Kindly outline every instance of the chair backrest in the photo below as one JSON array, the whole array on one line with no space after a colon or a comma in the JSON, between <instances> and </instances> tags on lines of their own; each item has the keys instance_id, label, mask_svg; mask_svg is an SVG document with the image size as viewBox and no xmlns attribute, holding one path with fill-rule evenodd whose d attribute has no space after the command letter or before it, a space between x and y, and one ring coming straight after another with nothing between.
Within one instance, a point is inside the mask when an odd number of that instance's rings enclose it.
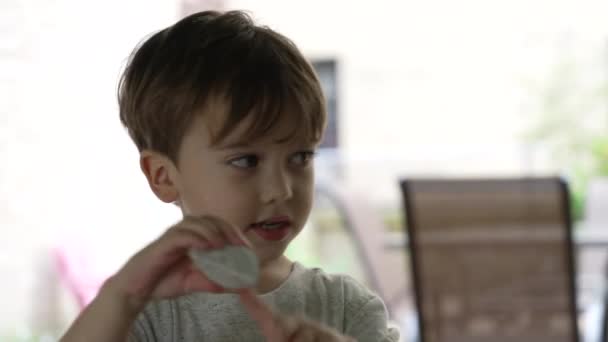
<instances>
[{"instance_id":1,"label":"chair backrest","mask_svg":"<svg viewBox=\"0 0 608 342\"><path fill-rule=\"evenodd\" d=\"M523 342L569 342L578 341L572 237L567 186L560 178L529 178L525 179L420 179L402 180L400 184L404 200L406 224L410 247L416 304L419 314L420 337L423 342L464 341Z\"/></svg>"}]
</instances>

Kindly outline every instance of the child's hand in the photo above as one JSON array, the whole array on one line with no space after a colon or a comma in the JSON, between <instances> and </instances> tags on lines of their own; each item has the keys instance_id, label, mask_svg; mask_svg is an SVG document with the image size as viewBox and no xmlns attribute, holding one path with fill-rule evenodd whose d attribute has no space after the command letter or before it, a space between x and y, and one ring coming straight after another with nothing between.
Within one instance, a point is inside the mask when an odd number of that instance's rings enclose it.
<instances>
[{"instance_id":1,"label":"child's hand","mask_svg":"<svg viewBox=\"0 0 608 342\"><path fill-rule=\"evenodd\" d=\"M111 278L104 287L108 291L126 300L135 311L141 310L148 300L174 297L197 291L212 292L223 292L227 290L205 278L204 274L195 268L188 255L189 248L210 249L221 248L228 244L249 246L248 242L242 233L232 225L218 218L207 216L199 218L188 217L170 228L161 236L136 254Z\"/></svg>"},{"instance_id":2,"label":"child's hand","mask_svg":"<svg viewBox=\"0 0 608 342\"><path fill-rule=\"evenodd\" d=\"M268 342L312 342L316 341L333 342L357 342L354 338L343 335L336 330L305 318L292 316L286 316L274 313L267 305L257 298L255 294L250 290L242 290L240 294L241 301L251 316L258 324L264 336Z\"/></svg>"}]
</instances>

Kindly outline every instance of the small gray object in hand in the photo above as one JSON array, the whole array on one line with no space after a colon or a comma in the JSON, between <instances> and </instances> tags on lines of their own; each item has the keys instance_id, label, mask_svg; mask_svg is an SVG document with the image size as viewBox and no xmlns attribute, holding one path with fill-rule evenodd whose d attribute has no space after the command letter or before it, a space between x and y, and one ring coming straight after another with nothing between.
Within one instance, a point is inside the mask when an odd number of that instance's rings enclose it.
<instances>
[{"instance_id":1,"label":"small gray object in hand","mask_svg":"<svg viewBox=\"0 0 608 342\"><path fill-rule=\"evenodd\" d=\"M259 273L259 264L257 256L251 249L244 246L229 245L221 249L207 250L190 249L189 255L195 266L205 274L209 280L227 289L239 289L255 287L257 285Z\"/></svg>"}]
</instances>

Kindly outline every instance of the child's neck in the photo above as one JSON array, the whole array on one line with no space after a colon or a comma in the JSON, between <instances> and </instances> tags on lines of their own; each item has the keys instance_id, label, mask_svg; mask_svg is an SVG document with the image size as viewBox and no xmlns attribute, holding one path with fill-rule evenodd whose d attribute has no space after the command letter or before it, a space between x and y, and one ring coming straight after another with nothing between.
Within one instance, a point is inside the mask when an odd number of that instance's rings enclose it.
<instances>
[{"instance_id":1,"label":"child's neck","mask_svg":"<svg viewBox=\"0 0 608 342\"><path fill-rule=\"evenodd\" d=\"M260 276L257 288L258 294L264 294L272 291L279 287L289 277L293 264L287 257L283 256L270 262L265 263L260 270Z\"/></svg>"}]
</instances>

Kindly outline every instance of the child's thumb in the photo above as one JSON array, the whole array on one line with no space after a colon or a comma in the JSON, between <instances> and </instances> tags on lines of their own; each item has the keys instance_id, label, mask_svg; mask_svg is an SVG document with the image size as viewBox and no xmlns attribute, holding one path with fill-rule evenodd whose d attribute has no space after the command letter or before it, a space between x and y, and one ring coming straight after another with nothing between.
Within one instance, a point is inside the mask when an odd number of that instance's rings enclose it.
<instances>
[{"instance_id":1,"label":"child's thumb","mask_svg":"<svg viewBox=\"0 0 608 342\"><path fill-rule=\"evenodd\" d=\"M205 277L200 271L194 271L189 273L185 280L184 287L185 292L194 292L198 291L211 292L225 292L224 288L214 283Z\"/></svg>"},{"instance_id":2,"label":"child's thumb","mask_svg":"<svg viewBox=\"0 0 608 342\"><path fill-rule=\"evenodd\" d=\"M285 333L284 328L279 320L269 306L259 299L251 289L246 289L239 292L240 299L246 310L257 323L266 339L269 342L283 342L285 338Z\"/></svg>"}]
</instances>

